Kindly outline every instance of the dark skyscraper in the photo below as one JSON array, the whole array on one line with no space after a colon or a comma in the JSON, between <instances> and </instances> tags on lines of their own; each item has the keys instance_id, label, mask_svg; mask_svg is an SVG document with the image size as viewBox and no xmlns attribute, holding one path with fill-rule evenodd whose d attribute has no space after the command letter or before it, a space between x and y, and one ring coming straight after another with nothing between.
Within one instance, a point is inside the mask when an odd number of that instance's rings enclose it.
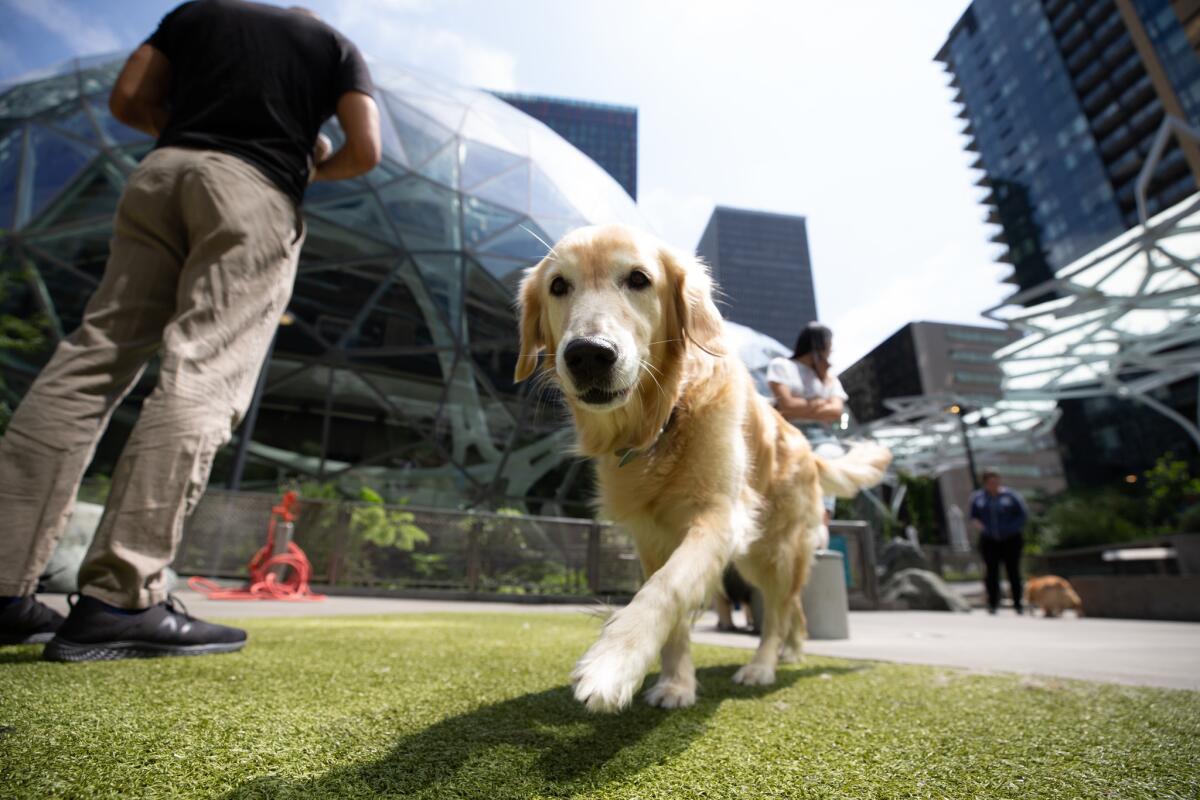
<instances>
[{"instance_id":1,"label":"dark skyscraper","mask_svg":"<svg viewBox=\"0 0 1200 800\"><path fill-rule=\"evenodd\" d=\"M1196 20L1196 3L1189 0L974 0L950 33L936 58L952 74L970 151L979 154L972 166L985 172L977 184L990 190L984 201L991 209L988 221L1002 226L994 240L1007 246L1001 259L1015 266L1010 280L1024 290L1050 278L1055 272L1138 222L1134 186L1165 113L1194 125L1200 123L1200 61L1183 23L1190 22L1194 35L1200 35ZM1153 215L1196 191L1200 165L1200 148L1171 141L1148 187L1148 212Z\"/></svg>"},{"instance_id":2,"label":"dark skyscraper","mask_svg":"<svg viewBox=\"0 0 1200 800\"><path fill-rule=\"evenodd\" d=\"M764 333L791 347L803 326L817 318L815 293L804 217L723 207L718 206L713 212L697 247L698 254L709 264L721 290L719 301L726 318Z\"/></svg>"},{"instance_id":3,"label":"dark skyscraper","mask_svg":"<svg viewBox=\"0 0 1200 800\"><path fill-rule=\"evenodd\" d=\"M936 58L951 73L970 152L978 154L972 166L985 172L977 184L987 189L988 221L1002 227L993 240L1006 246L1000 260L1014 265L1009 280L1023 290L1031 288L1138 223L1137 182L1167 114L1191 126L1200 126L1200 4L1193 0L974 0L953 28ZM1102 397L1061 402L1063 417L1056 431L1068 479L1074 485L1100 485L1152 466L1154 459L1182 438L1173 422L1125 399ZM1198 191L1200 145L1172 137L1146 186L1146 211L1151 217ZM1179 412L1195 408L1195 382L1173 384L1163 398Z\"/></svg>"},{"instance_id":4,"label":"dark skyscraper","mask_svg":"<svg viewBox=\"0 0 1200 800\"><path fill-rule=\"evenodd\" d=\"M496 96L545 124L592 159L619 183L633 199L637 198L637 108L605 104L579 100L494 92Z\"/></svg>"}]
</instances>

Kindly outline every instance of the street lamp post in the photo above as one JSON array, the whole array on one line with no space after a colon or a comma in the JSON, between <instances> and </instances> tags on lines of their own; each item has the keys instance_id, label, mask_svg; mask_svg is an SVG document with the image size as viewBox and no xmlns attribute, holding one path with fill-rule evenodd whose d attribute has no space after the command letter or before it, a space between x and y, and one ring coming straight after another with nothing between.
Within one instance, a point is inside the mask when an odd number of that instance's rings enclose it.
<instances>
[{"instance_id":1,"label":"street lamp post","mask_svg":"<svg viewBox=\"0 0 1200 800\"><path fill-rule=\"evenodd\" d=\"M957 404L953 404L947 410L957 418L958 423L963 441L968 463L968 467L972 484L974 490L980 490L980 485L973 452L971 445L967 426L964 417L969 410Z\"/></svg>"}]
</instances>

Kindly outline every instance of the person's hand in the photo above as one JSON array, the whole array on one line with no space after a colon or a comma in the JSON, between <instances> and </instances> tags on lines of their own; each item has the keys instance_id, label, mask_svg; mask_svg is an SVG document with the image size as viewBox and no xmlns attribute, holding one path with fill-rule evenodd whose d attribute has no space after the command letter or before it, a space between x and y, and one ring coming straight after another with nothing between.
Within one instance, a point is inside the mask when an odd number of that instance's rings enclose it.
<instances>
[{"instance_id":1,"label":"person's hand","mask_svg":"<svg viewBox=\"0 0 1200 800\"><path fill-rule=\"evenodd\" d=\"M321 163L330 157L333 149L331 140L324 133L319 133L316 140L312 153L312 168L310 169L309 182L313 181L316 175L317 169Z\"/></svg>"},{"instance_id":2,"label":"person's hand","mask_svg":"<svg viewBox=\"0 0 1200 800\"><path fill-rule=\"evenodd\" d=\"M974 528L978 531L982 531L985 526L980 520L975 518L971 518L970 522L973 528Z\"/></svg>"},{"instance_id":3,"label":"person's hand","mask_svg":"<svg viewBox=\"0 0 1200 800\"><path fill-rule=\"evenodd\" d=\"M319 133L317 137L313 152L313 156L314 164L318 165L328 158L331 154L333 149L331 140L324 133Z\"/></svg>"}]
</instances>

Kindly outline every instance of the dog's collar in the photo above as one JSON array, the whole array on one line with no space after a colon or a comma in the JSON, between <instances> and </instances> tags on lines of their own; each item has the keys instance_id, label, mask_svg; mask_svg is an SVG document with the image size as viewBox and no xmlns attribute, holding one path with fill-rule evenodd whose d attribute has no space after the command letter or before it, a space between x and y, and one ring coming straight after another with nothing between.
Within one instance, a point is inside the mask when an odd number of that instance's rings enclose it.
<instances>
[{"instance_id":1,"label":"dog's collar","mask_svg":"<svg viewBox=\"0 0 1200 800\"><path fill-rule=\"evenodd\" d=\"M655 439L648 447L642 449L628 448L622 448L615 451L614 454L618 459L618 468L623 467L640 456L650 452L656 447L658 443L667 432L675 420L678 408L677 406L671 412Z\"/></svg>"}]
</instances>

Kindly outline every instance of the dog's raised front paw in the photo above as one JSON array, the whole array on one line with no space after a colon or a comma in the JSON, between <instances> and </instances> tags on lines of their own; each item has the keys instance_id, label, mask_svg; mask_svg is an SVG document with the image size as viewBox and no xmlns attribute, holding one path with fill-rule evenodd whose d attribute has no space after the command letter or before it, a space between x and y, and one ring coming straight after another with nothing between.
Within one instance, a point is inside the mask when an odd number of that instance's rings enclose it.
<instances>
[{"instance_id":1,"label":"dog's raised front paw","mask_svg":"<svg viewBox=\"0 0 1200 800\"><path fill-rule=\"evenodd\" d=\"M779 661L782 663L791 664L801 663L803 660L803 652L798 648L786 646L781 649Z\"/></svg>"},{"instance_id":2,"label":"dog's raised front paw","mask_svg":"<svg viewBox=\"0 0 1200 800\"><path fill-rule=\"evenodd\" d=\"M572 674L575 698L586 705L588 711L611 713L627 707L646 674L635 664L629 656L601 639L580 659Z\"/></svg>"},{"instance_id":3,"label":"dog's raised front paw","mask_svg":"<svg viewBox=\"0 0 1200 800\"><path fill-rule=\"evenodd\" d=\"M772 685L775 681L775 672L774 667L760 664L750 663L739 669L732 678L735 683L749 686Z\"/></svg>"},{"instance_id":4,"label":"dog's raised front paw","mask_svg":"<svg viewBox=\"0 0 1200 800\"><path fill-rule=\"evenodd\" d=\"M650 705L669 709L690 707L696 703L696 690L694 685L690 686L668 681L658 683L645 692L644 699Z\"/></svg>"}]
</instances>

